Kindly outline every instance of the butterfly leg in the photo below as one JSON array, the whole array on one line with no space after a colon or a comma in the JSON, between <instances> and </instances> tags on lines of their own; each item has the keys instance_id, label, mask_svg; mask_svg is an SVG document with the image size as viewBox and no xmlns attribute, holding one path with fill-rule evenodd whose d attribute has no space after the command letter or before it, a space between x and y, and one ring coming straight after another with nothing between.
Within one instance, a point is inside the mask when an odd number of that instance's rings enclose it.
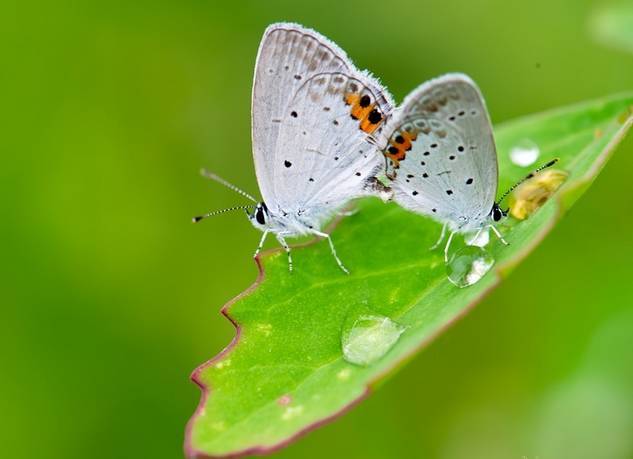
<instances>
[{"instance_id":1,"label":"butterfly leg","mask_svg":"<svg viewBox=\"0 0 633 459\"><path fill-rule=\"evenodd\" d=\"M446 244L444 250L444 254L445 262L448 262L448 252L453 238L456 232L454 231L452 231L449 236Z\"/></svg>"},{"instance_id":2,"label":"butterfly leg","mask_svg":"<svg viewBox=\"0 0 633 459\"><path fill-rule=\"evenodd\" d=\"M494 225L489 225L490 227L501 242L505 245L509 245L510 244L506 241L505 240L502 235Z\"/></svg>"},{"instance_id":3,"label":"butterfly leg","mask_svg":"<svg viewBox=\"0 0 633 459\"><path fill-rule=\"evenodd\" d=\"M482 226L473 237L466 239L466 244L472 246L476 246L483 247L487 245L489 241L488 234L489 233L485 233L485 238L482 238L482 241L480 241L480 237L484 234L484 231L487 231L488 226Z\"/></svg>"},{"instance_id":4,"label":"butterfly leg","mask_svg":"<svg viewBox=\"0 0 633 459\"><path fill-rule=\"evenodd\" d=\"M438 248L444 239L446 235L447 225L447 223L445 223L442 228L440 237L439 238L436 243L432 246L431 246L429 250L434 250Z\"/></svg>"},{"instance_id":5,"label":"butterfly leg","mask_svg":"<svg viewBox=\"0 0 633 459\"><path fill-rule=\"evenodd\" d=\"M327 239L329 243L331 250L332 254L334 257L340 269L347 274L349 274L349 272L338 257L333 243L329 234L315 230L312 230L312 233L316 235Z\"/></svg>"},{"instance_id":6,"label":"butterfly leg","mask_svg":"<svg viewBox=\"0 0 633 459\"><path fill-rule=\"evenodd\" d=\"M266 238L268 234L268 231L264 231L262 237L256 250L253 256L253 258L256 258L260 252L262 248Z\"/></svg>"},{"instance_id":7,"label":"butterfly leg","mask_svg":"<svg viewBox=\"0 0 633 459\"><path fill-rule=\"evenodd\" d=\"M288 261L289 271L292 272L293 270L293 264L291 254L291 250L282 235L278 233L276 237L281 246L283 247L286 252L288 257Z\"/></svg>"}]
</instances>

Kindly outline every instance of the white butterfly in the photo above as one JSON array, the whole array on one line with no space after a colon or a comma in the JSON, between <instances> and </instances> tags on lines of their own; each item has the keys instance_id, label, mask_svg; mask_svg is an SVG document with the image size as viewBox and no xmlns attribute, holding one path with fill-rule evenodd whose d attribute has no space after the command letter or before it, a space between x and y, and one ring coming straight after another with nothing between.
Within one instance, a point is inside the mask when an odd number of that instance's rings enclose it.
<instances>
[{"instance_id":1,"label":"white butterfly","mask_svg":"<svg viewBox=\"0 0 633 459\"><path fill-rule=\"evenodd\" d=\"M507 214L498 205L506 194L499 201L495 201L498 183L497 156L491 123L483 98L477 86L468 76L461 74L448 74L424 83L408 95L401 106L395 111L385 130L389 138L383 153L387 159L387 176L392 179L393 199L404 208L429 216L444 224L440 238L435 246L442 242L448 229L450 233L444 251L446 261L451 241L456 233L478 233L471 239L476 240L484 229L490 228L503 243L507 244L494 225ZM540 169L554 165L555 159Z\"/></svg>"},{"instance_id":2,"label":"white butterfly","mask_svg":"<svg viewBox=\"0 0 633 459\"><path fill-rule=\"evenodd\" d=\"M312 235L327 238L333 255L342 271L348 272L337 256L330 235L320 230L321 226L350 200L367 195L379 195L385 190L375 178L383 163L380 152L372 141L372 136L379 133L393 106L392 98L382 86L367 73L357 70L340 48L316 32L295 24L279 23L268 27L261 42L256 64L252 100L252 127L253 153L257 178L263 200L259 203L251 196L213 174L205 173L208 178L218 181L257 203L253 206L242 206L197 217L193 221L228 210L255 207L248 219L264 233L254 256L258 255L268 234L272 232L288 254L289 267L292 271L292 259L285 237Z\"/></svg>"}]
</instances>

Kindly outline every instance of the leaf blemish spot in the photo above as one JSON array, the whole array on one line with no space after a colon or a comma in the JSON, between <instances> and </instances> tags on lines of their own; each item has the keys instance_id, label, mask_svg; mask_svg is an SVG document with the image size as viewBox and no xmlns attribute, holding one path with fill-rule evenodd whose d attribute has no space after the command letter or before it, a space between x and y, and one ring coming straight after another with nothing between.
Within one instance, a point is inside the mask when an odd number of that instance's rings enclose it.
<instances>
[{"instance_id":1,"label":"leaf blemish spot","mask_svg":"<svg viewBox=\"0 0 633 459\"><path fill-rule=\"evenodd\" d=\"M283 395L277 399L277 403L282 406L286 406L290 404L292 402L292 398L289 394L285 394Z\"/></svg>"},{"instance_id":2,"label":"leaf blemish spot","mask_svg":"<svg viewBox=\"0 0 633 459\"><path fill-rule=\"evenodd\" d=\"M222 360L215 364L215 368L220 369L227 367L231 365L231 359L225 359L227 360Z\"/></svg>"},{"instance_id":3,"label":"leaf blemish spot","mask_svg":"<svg viewBox=\"0 0 633 459\"><path fill-rule=\"evenodd\" d=\"M343 369L337 373L337 378L342 381L345 381L349 379L351 375L351 369L349 368L345 368Z\"/></svg>"},{"instance_id":4,"label":"leaf blemish spot","mask_svg":"<svg viewBox=\"0 0 633 459\"><path fill-rule=\"evenodd\" d=\"M281 417L282 420L287 421L288 421L302 414L304 409L303 405L299 405L295 407L288 406L284 411Z\"/></svg>"}]
</instances>

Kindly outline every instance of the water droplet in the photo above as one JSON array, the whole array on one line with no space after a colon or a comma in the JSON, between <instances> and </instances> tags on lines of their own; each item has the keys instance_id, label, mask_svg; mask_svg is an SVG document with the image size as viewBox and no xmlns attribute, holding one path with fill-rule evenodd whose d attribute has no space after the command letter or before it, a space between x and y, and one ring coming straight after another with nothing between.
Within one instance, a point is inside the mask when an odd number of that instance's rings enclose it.
<instances>
[{"instance_id":1,"label":"water droplet","mask_svg":"<svg viewBox=\"0 0 633 459\"><path fill-rule=\"evenodd\" d=\"M446 265L447 275L450 282L459 287L462 288L472 285L479 281L490 269L494 264L494 259L489 252L482 248L477 246L466 246L453 254Z\"/></svg>"},{"instance_id":2,"label":"water droplet","mask_svg":"<svg viewBox=\"0 0 633 459\"><path fill-rule=\"evenodd\" d=\"M519 166L524 167L530 166L538 159L540 152L539 147L532 141L528 139L523 139L514 146L510 151L510 158L513 163Z\"/></svg>"},{"instance_id":3,"label":"water droplet","mask_svg":"<svg viewBox=\"0 0 633 459\"><path fill-rule=\"evenodd\" d=\"M554 169L549 169L539 173L529 180L517 187L512 194L509 201L510 207L510 214L515 218L521 220L525 219L541 208L553 193L562 185L569 175L566 172Z\"/></svg>"},{"instance_id":4,"label":"water droplet","mask_svg":"<svg viewBox=\"0 0 633 459\"><path fill-rule=\"evenodd\" d=\"M490 232L488 228L483 229L468 235L465 239L467 245L482 247L484 247L489 243L490 239Z\"/></svg>"},{"instance_id":5,"label":"water droplet","mask_svg":"<svg viewBox=\"0 0 633 459\"><path fill-rule=\"evenodd\" d=\"M361 315L357 319L352 321L350 326L345 326L342 335L342 348L344 357L346 361L359 365L368 365L378 360L386 354L394 345L404 331L405 327L393 321L387 317L378 315Z\"/></svg>"}]
</instances>

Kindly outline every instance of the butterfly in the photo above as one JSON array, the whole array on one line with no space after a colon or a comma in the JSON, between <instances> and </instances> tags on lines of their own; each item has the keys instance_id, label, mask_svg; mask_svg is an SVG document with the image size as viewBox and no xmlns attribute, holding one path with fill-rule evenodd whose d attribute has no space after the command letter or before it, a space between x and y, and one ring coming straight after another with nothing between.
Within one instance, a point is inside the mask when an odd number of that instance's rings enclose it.
<instances>
[{"instance_id":1,"label":"butterfly","mask_svg":"<svg viewBox=\"0 0 633 459\"><path fill-rule=\"evenodd\" d=\"M382 168L383 158L372 139L381 131L394 106L391 96L369 73L357 69L338 46L315 31L291 23L278 23L267 27L261 42L256 62L252 99L252 135L255 170L262 198L261 202L213 173L204 172L205 176L234 190L256 204L215 211L195 218L193 222L230 210L245 209L252 224L263 233L254 256L258 255L268 235L272 232L288 255L289 270L292 270L292 259L286 238L309 235L327 238L332 254L341 270L348 271L338 257L330 235L321 229L324 223L352 199L369 195L386 196L387 191L375 177Z\"/></svg>"},{"instance_id":2,"label":"butterfly","mask_svg":"<svg viewBox=\"0 0 633 459\"><path fill-rule=\"evenodd\" d=\"M500 203L520 182L505 193L499 201L495 201L498 185L498 171L497 156L491 121L482 95L476 84L467 75L456 73L446 75L427 81L409 94L393 114L385 131L386 140L382 149L386 160L386 174L391 180L394 201L404 208L430 217L443 224L441 236L434 247L439 246L446 236L446 231L450 231L444 250L444 259L448 261L449 248L455 234L476 233L472 240L476 240L485 229L490 228L503 243L508 244L494 224L507 215L507 210L501 210ZM554 164L554 159L525 178L529 178L539 171Z\"/></svg>"}]
</instances>

